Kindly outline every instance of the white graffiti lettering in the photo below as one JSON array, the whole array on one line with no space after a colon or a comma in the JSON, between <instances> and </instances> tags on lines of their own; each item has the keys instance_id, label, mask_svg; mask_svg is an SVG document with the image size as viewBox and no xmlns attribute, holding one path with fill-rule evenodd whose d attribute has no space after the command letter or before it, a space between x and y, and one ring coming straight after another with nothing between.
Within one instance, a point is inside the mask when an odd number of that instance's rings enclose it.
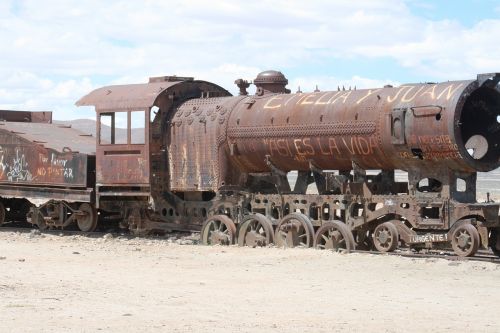
<instances>
[{"instance_id":1,"label":"white graffiti lettering","mask_svg":"<svg viewBox=\"0 0 500 333\"><path fill-rule=\"evenodd\" d=\"M67 160L65 159L58 159L56 155L55 154L51 154L51 164L55 166L59 166L64 167L66 166Z\"/></svg>"},{"instance_id":2,"label":"white graffiti lettering","mask_svg":"<svg viewBox=\"0 0 500 333\"><path fill-rule=\"evenodd\" d=\"M73 179L73 170L70 168L65 168L64 171L64 177L69 179Z\"/></svg>"},{"instance_id":3,"label":"white graffiti lettering","mask_svg":"<svg viewBox=\"0 0 500 333\"><path fill-rule=\"evenodd\" d=\"M16 158L14 158L12 166L7 174L9 181L29 181L33 180L33 177L30 171L27 169L28 165L26 161L25 162L25 158L24 154L20 156L19 157L19 152L20 151L16 150Z\"/></svg>"},{"instance_id":4,"label":"white graffiti lettering","mask_svg":"<svg viewBox=\"0 0 500 333\"><path fill-rule=\"evenodd\" d=\"M5 174L5 170L8 168L8 164L4 162L4 157L3 154L0 158L0 178L3 178L4 174Z\"/></svg>"},{"instance_id":5,"label":"white graffiti lettering","mask_svg":"<svg viewBox=\"0 0 500 333\"><path fill-rule=\"evenodd\" d=\"M417 243L436 242L444 242L448 241L448 237L447 234L427 234L423 235L412 235L410 239L411 243Z\"/></svg>"}]
</instances>

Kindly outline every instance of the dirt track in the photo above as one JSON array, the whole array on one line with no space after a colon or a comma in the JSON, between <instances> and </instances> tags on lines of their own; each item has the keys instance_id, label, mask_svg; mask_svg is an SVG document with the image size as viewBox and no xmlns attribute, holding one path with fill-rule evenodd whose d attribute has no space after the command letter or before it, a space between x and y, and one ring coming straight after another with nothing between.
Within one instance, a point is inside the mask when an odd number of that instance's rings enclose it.
<instances>
[{"instance_id":1,"label":"dirt track","mask_svg":"<svg viewBox=\"0 0 500 333\"><path fill-rule=\"evenodd\" d=\"M155 332L343 332L347 331L410 332L470 332L500 332L498 312L500 302L500 265L474 262L451 262L440 259L417 259L359 254L348 255L309 249L210 247L169 243L164 240L105 238L94 239L77 236L34 235L0 232L0 332L57 332L64 331L87 332Z\"/></svg>"}]
</instances>

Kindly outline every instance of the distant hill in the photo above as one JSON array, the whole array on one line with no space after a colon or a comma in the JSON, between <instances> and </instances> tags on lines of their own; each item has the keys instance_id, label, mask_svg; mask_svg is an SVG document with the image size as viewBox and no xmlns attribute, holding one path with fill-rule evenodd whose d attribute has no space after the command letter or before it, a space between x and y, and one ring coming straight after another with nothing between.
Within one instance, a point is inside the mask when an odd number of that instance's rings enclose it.
<instances>
[{"instance_id":1,"label":"distant hill","mask_svg":"<svg viewBox=\"0 0 500 333\"><path fill-rule=\"evenodd\" d=\"M88 119L77 119L75 120L67 121L53 120L54 125L55 124L59 124L63 125L70 126L85 133L86 134L91 134L95 137L96 129L96 123L94 120Z\"/></svg>"},{"instance_id":2,"label":"distant hill","mask_svg":"<svg viewBox=\"0 0 500 333\"><path fill-rule=\"evenodd\" d=\"M96 134L96 121L91 119L78 119L69 121L54 120L53 123L55 124L59 124L67 126L71 126L71 127L80 131L86 134L92 134L95 138ZM143 129L139 128L135 128L131 130L132 141L138 142L139 136L143 134ZM116 136L119 141L124 141L127 135L126 130L119 128L116 131ZM109 131L109 126L104 125L107 131Z\"/></svg>"}]
</instances>

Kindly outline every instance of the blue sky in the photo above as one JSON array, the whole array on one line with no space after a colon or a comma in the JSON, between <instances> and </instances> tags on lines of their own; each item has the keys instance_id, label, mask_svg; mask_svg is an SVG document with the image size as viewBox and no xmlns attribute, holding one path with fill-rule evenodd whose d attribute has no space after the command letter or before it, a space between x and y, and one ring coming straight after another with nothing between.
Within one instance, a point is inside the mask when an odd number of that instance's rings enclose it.
<instances>
[{"instance_id":1,"label":"blue sky","mask_svg":"<svg viewBox=\"0 0 500 333\"><path fill-rule=\"evenodd\" d=\"M406 2L412 12L424 18L431 20L442 20L446 19L451 20L456 20L465 26L471 27L479 21L487 19L498 19L499 13L497 9L499 5L499 1L493 0L455 0L421 1L417 0L413 1L411 0Z\"/></svg>"},{"instance_id":2,"label":"blue sky","mask_svg":"<svg viewBox=\"0 0 500 333\"><path fill-rule=\"evenodd\" d=\"M217 83L236 93L233 81L237 78L253 79L260 70L280 69L290 80L289 88L295 91L300 84L302 91L312 91L317 83L321 90L334 89L339 85L367 88L400 83L474 78L477 73L500 71L500 1L487 0L453 1L400 0L300 1L291 0L259 1L208 1L195 0L145 1L0 0L0 86L0 108L38 110L53 110L55 119L91 118L94 110L87 108L75 108L74 102L90 91L103 85L146 82L149 76L169 75L192 76Z\"/></svg>"}]
</instances>

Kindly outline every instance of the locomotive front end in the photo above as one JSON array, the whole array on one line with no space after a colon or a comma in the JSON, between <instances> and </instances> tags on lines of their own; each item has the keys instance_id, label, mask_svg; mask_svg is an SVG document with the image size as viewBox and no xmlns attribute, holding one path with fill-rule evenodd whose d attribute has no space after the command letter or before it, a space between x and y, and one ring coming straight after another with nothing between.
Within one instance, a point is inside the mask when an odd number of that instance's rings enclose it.
<instances>
[{"instance_id":1,"label":"locomotive front end","mask_svg":"<svg viewBox=\"0 0 500 333\"><path fill-rule=\"evenodd\" d=\"M499 84L500 78L500 74L485 74L478 75L478 79L470 84L468 88L462 93L458 103L453 124L454 136L460 151L463 157L472 168L478 171L490 171L500 167L500 89Z\"/></svg>"}]
</instances>

